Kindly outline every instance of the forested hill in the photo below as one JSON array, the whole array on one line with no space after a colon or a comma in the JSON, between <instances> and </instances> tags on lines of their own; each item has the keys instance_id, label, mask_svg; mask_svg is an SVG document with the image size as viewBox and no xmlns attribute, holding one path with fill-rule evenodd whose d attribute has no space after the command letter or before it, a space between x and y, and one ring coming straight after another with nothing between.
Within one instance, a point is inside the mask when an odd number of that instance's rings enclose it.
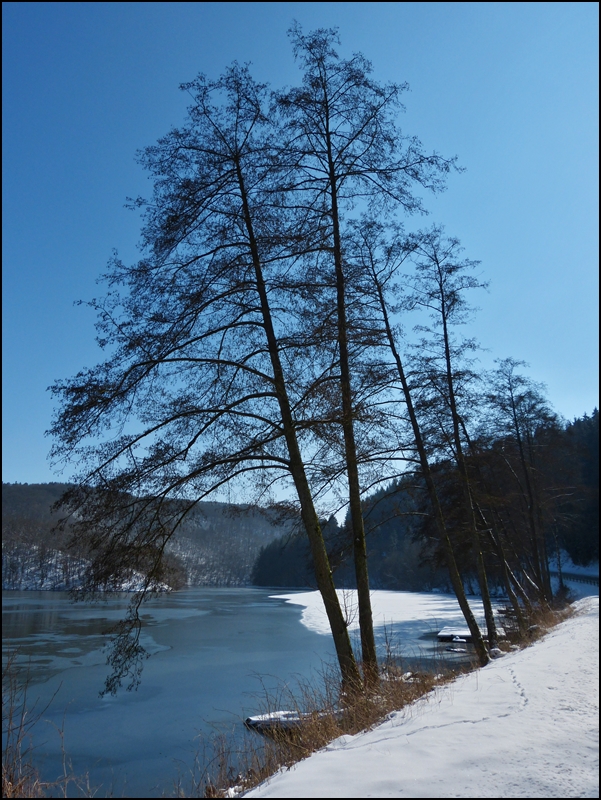
<instances>
[{"instance_id":1,"label":"forested hill","mask_svg":"<svg viewBox=\"0 0 601 800\"><path fill-rule=\"evenodd\" d=\"M292 523L279 520L274 513L252 506L205 502L198 505L167 546L170 583L175 587L190 585L236 586L250 583L273 586L313 586L313 567L306 536L292 532ZM598 560L599 484L599 422L597 410L566 425L554 422L537 430L530 443L539 522L548 558L554 560L559 549L567 553L576 565ZM365 499L364 506L371 588L417 591L436 587L449 589L447 573L436 537L429 524L431 516L417 474L388 485ZM71 588L86 565L85 553L68 547L68 534L51 533L55 522L50 509L68 487L64 484L2 484L3 512L2 580L4 589ZM509 560L516 571L528 562L528 505L519 489L517 452L509 437L480 443L470 463L478 502L506 544ZM322 527L338 586L353 586L352 544L348 522L340 527L333 517ZM454 472L442 461L435 468L443 503L452 513ZM477 584L470 552L458 533L456 545L461 569L468 586ZM501 581L497 553L488 549L485 556L492 583Z\"/></svg>"},{"instance_id":2,"label":"forested hill","mask_svg":"<svg viewBox=\"0 0 601 800\"><path fill-rule=\"evenodd\" d=\"M566 553L575 565L586 565L599 560L599 413L596 408L592 413L567 424L555 418L536 428L523 446L528 456L527 468L533 489L531 501L540 527L540 544L544 546L546 568L557 561L558 553ZM420 475L408 475L365 497L363 504L371 588L414 591L437 589L451 590L445 559L432 523L432 515ZM529 505L520 476L520 453L515 441L506 436L483 438L474 442L468 461L474 496L486 519L490 521L494 538L487 536L484 540L484 556L491 586L502 589L503 569L497 542L504 544L506 558L517 573L533 562L529 547ZM313 582L313 566L305 536L285 536L264 546L251 576L256 585L304 586ZM468 591L478 588L477 577L470 547L456 522L457 476L453 466L441 459L433 469L441 501L448 518L458 563ZM340 527L333 518L323 529L338 587L354 586L350 518Z\"/></svg>"},{"instance_id":3,"label":"forested hill","mask_svg":"<svg viewBox=\"0 0 601 800\"><path fill-rule=\"evenodd\" d=\"M168 560L174 586L194 585L233 586L249 584L252 567L262 547L288 532L289 525L276 518L274 513L253 506L203 502L189 515L168 546ZM86 564L85 554L77 552L77 548L68 547L68 534L52 532L59 516L51 514L51 507L62 495L69 485L61 483L35 484L2 484L2 581L4 589L66 589L76 585Z\"/></svg>"}]
</instances>

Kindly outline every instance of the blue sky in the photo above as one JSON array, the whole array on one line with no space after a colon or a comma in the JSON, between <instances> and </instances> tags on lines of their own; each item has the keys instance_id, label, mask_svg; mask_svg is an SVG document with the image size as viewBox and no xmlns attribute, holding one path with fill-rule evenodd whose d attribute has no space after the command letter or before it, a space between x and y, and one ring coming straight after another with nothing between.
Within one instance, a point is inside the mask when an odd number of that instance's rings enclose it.
<instances>
[{"instance_id":1,"label":"blue sky","mask_svg":"<svg viewBox=\"0 0 601 800\"><path fill-rule=\"evenodd\" d=\"M376 79L409 83L403 129L420 137L426 149L457 156L467 172L451 176L446 194L426 201L431 217L410 224L441 223L464 243L466 257L480 259L491 290L479 298L480 311L471 329L489 351L482 360L511 356L529 362L531 377L546 384L554 409L570 420L598 406L598 9L597 3L249 3L62 3L5 3L3 12L3 481L32 483L69 478L52 472L46 458L51 443L44 435L53 414L47 386L99 361L91 312L72 303L104 292L96 283L114 247L125 261L135 261L140 217L124 208L125 197L150 194L150 183L134 159L136 150L152 143L184 118L187 97L176 87L201 72L215 78L231 61L251 62L254 76L279 88L300 80L285 31L296 18L305 29L339 26L343 56L360 50L373 62Z\"/></svg>"}]
</instances>

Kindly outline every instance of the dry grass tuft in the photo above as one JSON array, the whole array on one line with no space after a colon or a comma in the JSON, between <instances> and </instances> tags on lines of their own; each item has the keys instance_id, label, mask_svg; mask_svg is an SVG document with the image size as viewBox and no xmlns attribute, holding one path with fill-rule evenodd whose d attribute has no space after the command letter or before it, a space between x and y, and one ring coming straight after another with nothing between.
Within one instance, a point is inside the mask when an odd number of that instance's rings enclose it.
<instances>
[{"instance_id":1,"label":"dry grass tuft","mask_svg":"<svg viewBox=\"0 0 601 800\"><path fill-rule=\"evenodd\" d=\"M543 637L553 627L574 615L573 607L566 601L565 603L556 603L554 607L546 606L536 606L530 614L526 615L527 627L525 634L521 636L512 607L500 608L500 615L505 633L505 637L509 646L513 649L526 647ZM501 648L506 649L501 642Z\"/></svg>"},{"instance_id":2,"label":"dry grass tuft","mask_svg":"<svg viewBox=\"0 0 601 800\"><path fill-rule=\"evenodd\" d=\"M45 788L32 764L29 732L39 719L39 715L27 710L27 677L21 681L16 665L16 652L8 652L2 673L2 718L3 722L2 733L3 738L2 759L2 796L7 798L30 797L40 797L45 795Z\"/></svg>"},{"instance_id":3,"label":"dry grass tuft","mask_svg":"<svg viewBox=\"0 0 601 800\"><path fill-rule=\"evenodd\" d=\"M196 771L188 790L184 791L180 782L177 788L178 796L217 797L235 797L254 787L282 768L288 768L345 734L353 735L381 723L391 712L400 710L456 675L450 672L404 672L401 667L389 662L382 670L379 686L370 692L363 691L350 697L342 692L336 668L325 669L316 681L298 680L294 686L282 685L275 693L264 688L259 703L259 713L264 715L285 709L298 715L299 723L293 726L275 726L262 736L247 730L236 745L234 737L218 734L203 743L202 757L198 757L196 766L204 762L204 768Z\"/></svg>"},{"instance_id":4,"label":"dry grass tuft","mask_svg":"<svg viewBox=\"0 0 601 800\"><path fill-rule=\"evenodd\" d=\"M17 651L11 650L6 653L2 674L2 798L36 798L56 795L68 797L68 787L80 797L94 797L95 791L90 787L87 775L82 777L74 775L63 746L63 775L53 782L42 781L38 772L33 763L33 749L31 741L33 728L41 722L49 704L40 710L36 709L35 703L30 710L27 703L27 694L29 683L29 669L19 669L17 662ZM58 734L64 744L63 731L59 729Z\"/></svg>"}]
</instances>

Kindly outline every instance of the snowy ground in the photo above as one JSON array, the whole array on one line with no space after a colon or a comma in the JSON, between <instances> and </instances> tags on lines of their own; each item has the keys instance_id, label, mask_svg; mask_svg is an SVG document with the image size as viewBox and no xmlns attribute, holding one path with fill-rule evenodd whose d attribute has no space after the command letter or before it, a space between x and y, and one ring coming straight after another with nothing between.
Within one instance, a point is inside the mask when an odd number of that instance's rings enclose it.
<instances>
[{"instance_id":1,"label":"snowy ground","mask_svg":"<svg viewBox=\"0 0 601 800\"><path fill-rule=\"evenodd\" d=\"M395 713L374 730L354 736L344 736L290 770L278 775L245 796L252 797L299 798L327 798L560 797L599 798L598 755L599 644L597 595L576 601L577 614L551 631L533 646L506 656L437 690L403 711ZM376 613L390 619L401 613L402 593L374 592ZM289 598L307 605L304 623L315 628L322 623L316 593Z\"/></svg>"},{"instance_id":2,"label":"snowy ground","mask_svg":"<svg viewBox=\"0 0 601 800\"><path fill-rule=\"evenodd\" d=\"M568 555L565 551L561 551L561 569L566 572L575 574L586 575L592 575L598 578L599 574L599 562L596 561L584 566L574 564ZM559 566L556 557L549 560L549 564L550 570L557 571Z\"/></svg>"},{"instance_id":3,"label":"snowy ground","mask_svg":"<svg viewBox=\"0 0 601 800\"><path fill-rule=\"evenodd\" d=\"M431 631L436 632L445 625L461 625L465 628L465 622L455 596L440 592L407 592L376 590L371 592L371 600L374 628L377 632L396 623L418 623L420 632ZM312 631L330 636L331 634L327 617L318 592L309 591L292 594L279 594L273 596L304 607L300 621ZM356 594L355 590L337 590L339 598L351 632L359 629ZM476 618L483 628L485 622L481 599L473 596L468 599Z\"/></svg>"}]
</instances>

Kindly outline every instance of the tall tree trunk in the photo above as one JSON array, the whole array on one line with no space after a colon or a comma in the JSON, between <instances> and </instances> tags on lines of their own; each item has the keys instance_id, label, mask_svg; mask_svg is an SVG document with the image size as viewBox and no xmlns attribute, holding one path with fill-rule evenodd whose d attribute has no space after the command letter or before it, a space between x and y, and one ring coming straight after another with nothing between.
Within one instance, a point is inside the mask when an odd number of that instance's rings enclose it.
<instances>
[{"instance_id":1,"label":"tall tree trunk","mask_svg":"<svg viewBox=\"0 0 601 800\"><path fill-rule=\"evenodd\" d=\"M400 379L423 475L429 497L434 513L435 524L444 550L452 585L460 607L469 629L480 664L485 666L490 660L485 642L467 599L462 579L458 569L451 540L449 536L430 467L424 442L400 355L396 347L388 315L387 307L381 287L376 279L375 282L389 346L396 364L398 374Z\"/></svg>"},{"instance_id":2,"label":"tall tree trunk","mask_svg":"<svg viewBox=\"0 0 601 800\"><path fill-rule=\"evenodd\" d=\"M354 432L352 398L348 345L348 331L346 311L345 282L342 260L336 178L328 129L327 134L331 208L333 229L337 304L337 335L340 365L340 380L342 407L342 420L349 491L349 502L353 541L353 549L358 601L358 606L363 668L366 686L372 686L378 682L378 666L375 642L369 584L367 554L364 523L361 502L358 462Z\"/></svg>"},{"instance_id":3,"label":"tall tree trunk","mask_svg":"<svg viewBox=\"0 0 601 800\"><path fill-rule=\"evenodd\" d=\"M501 541L496 535L492 527L488 526L485 518L480 506L476 503L476 508L484 526L487 531L494 550L501 564L505 588L513 608L520 636L524 635L526 631L526 625L521 606L513 587L512 578L516 585L518 582L511 570L507 561ZM526 596L522 589L522 597Z\"/></svg>"},{"instance_id":4,"label":"tall tree trunk","mask_svg":"<svg viewBox=\"0 0 601 800\"><path fill-rule=\"evenodd\" d=\"M513 588L512 579L515 584L519 583L513 574L507 561L501 540L496 534L493 526L489 524L479 503L474 500L474 506L478 519L483 530L488 533L489 538L502 567L505 589L512 605L516 619L520 636L524 635L526 631L526 625L522 610L517 596ZM461 420L462 429L473 459L476 459L480 483L482 483L482 476L481 471L478 467L477 453L463 420ZM527 598L522 589L522 598Z\"/></svg>"},{"instance_id":5,"label":"tall tree trunk","mask_svg":"<svg viewBox=\"0 0 601 800\"><path fill-rule=\"evenodd\" d=\"M314 564L317 585L323 600L334 642L345 690L356 693L361 685L361 677L354 656L346 622L337 595L325 543L313 501L300 450L283 371L260 259L241 168L238 162L237 169L245 222L251 250L256 282L274 377L274 384L290 461L290 470L300 502L302 519L309 541Z\"/></svg>"},{"instance_id":6,"label":"tall tree trunk","mask_svg":"<svg viewBox=\"0 0 601 800\"><path fill-rule=\"evenodd\" d=\"M545 603L544 590L539 572L541 572L535 567L525 553L523 559L518 556L508 534L505 535L516 563L520 564L522 573L528 585L532 590L539 602ZM528 500L519 478L508 459L504 457L505 463L515 480L527 509L528 505ZM538 583L534 579L527 571L523 563L524 560L528 561L534 575L538 579ZM500 514L496 513L501 528L505 530ZM532 612L532 607L530 603L528 611ZM516 531L515 524L513 524L514 533ZM532 540L532 533L530 539Z\"/></svg>"},{"instance_id":7,"label":"tall tree trunk","mask_svg":"<svg viewBox=\"0 0 601 800\"><path fill-rule=\"evenodd\" d=\"M471 487L461 441L460 428L461 423L457 407L451 360L450 346L446 314L446 299L443 285L440 281L442 320L444 342L447 385L452 418L456 461L461 476L465 508L477 569L478 581L483 603L488 635L489 648L498 647L498 635L492 607L482 549L482 543L476 520Z\"/></svg>"},{"instance_id":8,"label":"tall tree trunk","mask_svg":"<svg viewBox=\"0 0 601 800\"><path fill-rule=\"evenodd\" d=\"M548 603L552 601L552 595L548 573L548 564L544 557L546 553L541 551L541 546L543 539L539 526L539 522L535 506L534 492L530 472L530 466L526 457L522 435L515 405L515 400L511 391L512 415L522 470L526 487L526 498L534 560L535 573L542 591L544 600Z\"/></svg>"}]
</instances>

